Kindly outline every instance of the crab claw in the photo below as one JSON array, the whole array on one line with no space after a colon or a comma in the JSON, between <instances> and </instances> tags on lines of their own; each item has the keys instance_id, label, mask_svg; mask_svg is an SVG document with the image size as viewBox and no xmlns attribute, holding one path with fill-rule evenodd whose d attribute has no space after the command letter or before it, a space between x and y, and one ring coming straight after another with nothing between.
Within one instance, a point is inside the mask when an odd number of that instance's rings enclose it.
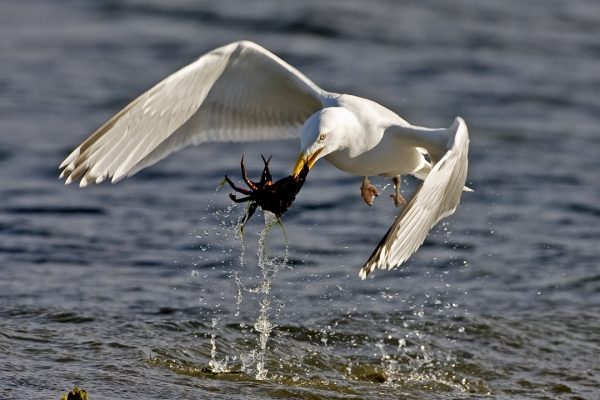
<instances>
[{"instance_id":1,"label":"crab claw","mask_svg":"<svg viewBox=\"0 0 600 400\"><path fill-rule=\"evenodd\" d=\"M260 184L263 185L271 185L272 183L272 176L269 169L269 164L272 157L272 154L267 160L262 154L261 157L264 163L264 167L261 178Z\"/></svg>"}]
</instances>

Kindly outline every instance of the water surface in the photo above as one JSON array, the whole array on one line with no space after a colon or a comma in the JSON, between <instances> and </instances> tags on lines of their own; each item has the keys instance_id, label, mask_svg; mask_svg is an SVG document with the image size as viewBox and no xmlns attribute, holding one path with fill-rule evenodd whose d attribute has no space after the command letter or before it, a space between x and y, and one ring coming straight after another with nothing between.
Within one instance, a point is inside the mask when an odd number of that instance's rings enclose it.
<instances>
[{"instance_id":1,"label":"water surface","mask_svg":"<svg viewBox=\"0 0 600 400\"><path fill-rule=\"evenodd\" d=\"M591 0L474 2L457 0L402 3L387 1L281 2L110 1L5 2L0 7L0 398L56 398L76 384L87 389L92 399L120 397L135 399L194 398L240 399L257 398L358 399L536 398L595 399L600 395L600 270L598 264L600 231L598 133L600 101L600 3ZM277 226L271 230L263 264L259 262L261 215L248 226L242 246L234 226L245 209L231 206L226 190L215 190L224 174L237 174L240 155L245 154L250 170L260 170L259 154L273 154L273 175L287 176L295 159L298 143L280 142L263 145L209 145L186 150L115 186L107 184L80 190L57 181L57 166L72 148L139 93L211 48L239 39L255 40L292 63L325 89L374 98L417 125L448 126L457 114L468 120L471 137L469 184L476 192L465 194L459 211L433 231L422 249L400 270L376 273L372 279L359 281L358 270L395 217L386 181L374 179L384 193L370 209L358 197L360 181L323 163L316 167L284 221L288 242ZM262 264L273 276L266 295ZM405 191L413 190L416 183L407 178ZM262 344L259 330L268 331L268 340Z\"/></svg>"}]
</instances>

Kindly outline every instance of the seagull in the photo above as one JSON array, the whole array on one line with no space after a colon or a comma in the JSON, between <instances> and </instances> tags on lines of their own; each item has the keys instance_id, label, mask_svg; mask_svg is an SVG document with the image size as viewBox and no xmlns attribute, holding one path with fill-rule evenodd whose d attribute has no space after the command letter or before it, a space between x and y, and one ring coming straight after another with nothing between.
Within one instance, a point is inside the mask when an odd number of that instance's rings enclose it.
<instances>
[{"instance_id":1,"label":"seagull","mask_svg":"<svg viewBox=\"0 0 600 400\"><path fill-rule=\"evenodd\" d=\"M371 100L351 95L324 91L296 69L264 48L250 41L239 41L212 50L169 76L135 99L110 119L81 144L60 164L61 178L66 178L65 184L78 180L81 187L111 179L113 183L130 176L184 147L209 142L241 142L300 138L300 153L291 175L298 176L305 166L311 169L321 157L341 170L362 177L360 193L366 204L371 205L380 192L368 181L371 176L391 177L395 189L391 196L396 207L403 207L401 212L358 274L363 280L376 269L391 269L399 267L421 246L430 230L442 219L452 214L458 206L463 191L471 191L465 185L467 175L469 138L465 121L458 116L448 128L433 129L412 125L387 108ZM423 182L407 202L400 191L402 175L413 175Z\"/></svg>"}]
</instances>

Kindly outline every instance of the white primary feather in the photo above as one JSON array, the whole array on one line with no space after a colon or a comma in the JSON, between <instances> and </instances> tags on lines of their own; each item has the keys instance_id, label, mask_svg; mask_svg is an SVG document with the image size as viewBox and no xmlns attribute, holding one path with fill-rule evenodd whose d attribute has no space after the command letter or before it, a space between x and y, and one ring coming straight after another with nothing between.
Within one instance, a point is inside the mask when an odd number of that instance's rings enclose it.
<instances>
[{"instance_id":1,"label":"white primary feather","mask_svg":"<svg viewBox=\"0 0 600 400\"><path fill-rule=\"evenodd\" d=\"M467 176L469 140L467 126L460 116L448 130L456 132L447 143L448 149L444 156L436 163L422 184L390 228L367 262L361 269L359 275L363 279L376 269L391 269L400 265L410 257L423 243L430 229L442 219L452 214L458 207Z\"/></svg>"},{"instance_id":2,"label":"white primary feather","mask_svg":"<svg viewBox=\"0 0 600 400\"><path fill-rule=\"evenodd\" d=\"M81 186L111 178L115 182L152 164L187 145L207 142L272 140L298 137L298 129L309 116L323 107L333 95L322 90L294 68L260 46L248 41L243 41L230 44L214 50L202 56L198 60L174 73L134 100L101 127L69 155L60 166L67 184L81 177Z\"/></svg>"}]
</instances>

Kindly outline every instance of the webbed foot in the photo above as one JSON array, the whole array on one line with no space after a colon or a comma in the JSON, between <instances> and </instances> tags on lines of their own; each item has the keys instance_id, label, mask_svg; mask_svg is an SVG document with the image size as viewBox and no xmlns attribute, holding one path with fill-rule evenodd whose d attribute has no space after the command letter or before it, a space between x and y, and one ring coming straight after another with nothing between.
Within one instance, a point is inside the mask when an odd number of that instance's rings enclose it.
<instances>
[{"instance_id":1,"label":"webbed foot","mask_svg":"<svg viewBox=\"0 0 600 400\"><path fill-rule=\"evenodd\" d=\"M400 176L397 176L393 178L393 180L395 188L395 192L391 194L390 195L390 196L394 201L395 206L398 207L404 206L407 204L407 200L402 196L400 192L401 180Z\"/></svg>"},{"instance_id":2,"label":"webbed foot","mask_svg":"<svg viewBox=\"0 0 600 400\"><path fill-rule=\"evenodd\" d=\"M367 205L372 206L375 197L379 196L379 192L376 187L371 184L368 179L368 177L364 177L362 182L361 189L361 195L363 199Z\"/></svg>"},{"instance_id":3,"label":"webbed foot","mask_svg":"<svg viewBox=\"0 0 600 400\"><path fill-rule=\"evenodd\" d=\"M397 193L393 193L395 194L390 194L390 197L393 198L395 206L398 207L405 206L407 203L407 201L401 194Z\"/></svg>"}]
</instances>

